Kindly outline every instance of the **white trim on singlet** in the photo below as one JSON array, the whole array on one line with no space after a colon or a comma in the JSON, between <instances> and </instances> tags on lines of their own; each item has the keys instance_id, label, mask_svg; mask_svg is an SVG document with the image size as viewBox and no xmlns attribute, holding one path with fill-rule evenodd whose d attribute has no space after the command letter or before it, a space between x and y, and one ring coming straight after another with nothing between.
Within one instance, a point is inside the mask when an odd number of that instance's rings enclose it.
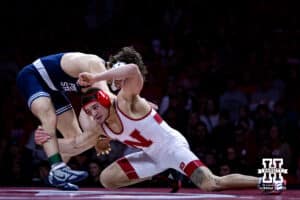
<instances>
[{"instance_id":1,"label":"white trim on singlet","mask_svg":"<svg viewBox=\"0 0 300 200\"><path fill-rule=\"evenodd\" d=\"M72 105L70 104L67 105L56 110L56 115L60 115L61 114L68 110L72 109Z\"/></svg>"},{"instance_id":2,"label":"white trim on singlet","mask_svg":"<svg viewBox=\"0 0 300 200\"><path fill-rule=\"evenodd\" d=\"M30 109L32 103L36 98L43 97L50 97L50 94L47 93L42 91L43 92L38 92L34 94L28 99L27 104Z\"/></svg>"},{"instance_id":3,"label":"white trim on singlet","mask_svg":"<svg viewBox=\"0 0 300 200\"><path fill-rule=\"evenodd\" d=\"M55 91L59 91L58 90L54 85L49 76L46 70L44 65L43 64L40 59L38 59L33 62L34 67L36 68L43 79L48 86L50 88Z\"/></svg>"}]
</instances>

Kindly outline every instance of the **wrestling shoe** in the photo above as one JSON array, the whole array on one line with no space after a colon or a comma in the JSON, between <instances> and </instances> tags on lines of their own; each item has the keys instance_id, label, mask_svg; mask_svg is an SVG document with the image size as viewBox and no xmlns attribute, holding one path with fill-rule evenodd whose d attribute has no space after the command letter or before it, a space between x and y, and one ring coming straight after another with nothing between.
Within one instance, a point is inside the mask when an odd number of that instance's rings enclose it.
<instances>
[{"instance_id":1,"label":"wrestling shoe","mask_svg":"<svg viewBox=\"0 0 300 200\"><path fill-rule=\"evenodd\" d=\"M182 186L182 183L180 179L178 179L174 178L170 173L169 176L159 175L155 176L154 178L154 182L158 182L164 184L162 185L167 185L167 186L172 189L168 192L173 193L175 193L179 191Z\"/></svg>"},{"instance_id":2,"label":"wrestling shoe","mask_svg":"<svg viewBox=\"0 0 300 200\"><path fill-rule=\"evenodd\" d=\"M170 193L175 193L179 191L182 186L182 184L181 180L171 180L169 184L172 189L171 189Z\"/></svg>"},{"instance_id":3,"label":"wrestling shoe","mask_svg":"<svg viewBox=\"0 0 300 200\"><path fill-rule=\"evenodd\" d=\"M283 180L283 182L264 183L261 180L258 187L264 194L272 194L276 195L277 194L281 194L285 189L286 191L286 184L287 184L286 180Z\"/></svg>"},{"instance_id":4,"label":"wrestling shoe","mask_svg":"<svg viewBox=\"0 0 300 200\"><path fill-rule=\"evenodd\" d=\"M55 166L50 170L48 178L50 184L57 187L67 187L69 186L65 184L71 183L78 182L84 179L88 176L88 173L84 171L81 171L73 170L64 163L60 163Z\"/></svg>"}]
</instances>

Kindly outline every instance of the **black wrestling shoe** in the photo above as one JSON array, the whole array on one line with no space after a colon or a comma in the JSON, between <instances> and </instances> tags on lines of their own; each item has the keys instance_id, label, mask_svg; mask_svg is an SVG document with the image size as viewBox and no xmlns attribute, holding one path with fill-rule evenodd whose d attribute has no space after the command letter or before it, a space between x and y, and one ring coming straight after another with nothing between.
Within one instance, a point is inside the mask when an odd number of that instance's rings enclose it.
<instances>
[{"instance_id":1,"label":"black wrestling shoe","mask_svg":"<svg viewBox=\"0 0 300 200\"><path fill-rule=\"evenodd\" d=\"M160 183L164 185L166 185L171 188L170 193L175 193L179 191L182 186L182 184L181 180L177 179L175 179L170 173L169 176L159 175L158 175L154 177L153 178L154 181Z\"/></svg>"}]
</instances>

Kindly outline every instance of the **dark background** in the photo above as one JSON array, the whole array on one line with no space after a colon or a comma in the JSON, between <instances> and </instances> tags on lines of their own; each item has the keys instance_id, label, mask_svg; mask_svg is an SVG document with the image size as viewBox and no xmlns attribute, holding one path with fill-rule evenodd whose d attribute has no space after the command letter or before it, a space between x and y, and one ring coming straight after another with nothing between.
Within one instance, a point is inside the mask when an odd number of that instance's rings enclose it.
<instances>
[{"instance_id":1,"label":"dark background","mask_svg":"<svg viewBox=\"0 0 300 200\"><path fill-rule=\"evenodd\" d=\"M49 167L45 161L41 149L32 143L32 132L38 123L28 110L24 101L15 87L15 78L18 71L38 57L59 52L77 51L96 54L105 59L124 46L133 46L141 53L150 72L142 95L160 106L159 112L170 125L181 131L189 141L193 152L218 175L236 172L257 175L257 169L262 167L261 161L262 157L277 157L284 158L284 167L289 169L289 175L285 175L291 188L300 185L300 129L299 112L300 104L299 77L300 57L299 53L300 19L298 8L294 1L272 0L227 1L167 0L163 1L137 0L50 0L12 0L0 2L0 86L1 90L0 163L0 185L48 185L43 180L46 176ZM97 163L100 170L127 151L123 145L115 143L115 151L109 156L97 158L93 149L74 158L70 163L72 167L90 170L91 161ZM92 180L82 186L98 186ZM186 186L194 187L189 181L181 177ZM77 97L71 97L78 111ZM144 185L161 186L156 182L151 182ZM162 103L166 99L170 99L169 104Z\"/></svg>"}]
</instances>

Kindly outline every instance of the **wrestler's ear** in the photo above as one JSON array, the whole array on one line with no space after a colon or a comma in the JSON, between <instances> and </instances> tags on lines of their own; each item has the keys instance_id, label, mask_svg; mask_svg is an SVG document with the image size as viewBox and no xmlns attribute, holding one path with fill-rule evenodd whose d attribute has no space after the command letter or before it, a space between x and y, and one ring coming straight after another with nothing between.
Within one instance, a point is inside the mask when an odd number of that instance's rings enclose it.
<instances>
[{"instance_id":1,"label":"wrestler's ear","mask_svg":"<svg viewBox=\"0 0 300 200\"><path fill-rule=\"evenodd\" d=\"M106 69L111 69L113 65L111 62L106 62L105 65Z\"/></svg>"}]
</instances>

